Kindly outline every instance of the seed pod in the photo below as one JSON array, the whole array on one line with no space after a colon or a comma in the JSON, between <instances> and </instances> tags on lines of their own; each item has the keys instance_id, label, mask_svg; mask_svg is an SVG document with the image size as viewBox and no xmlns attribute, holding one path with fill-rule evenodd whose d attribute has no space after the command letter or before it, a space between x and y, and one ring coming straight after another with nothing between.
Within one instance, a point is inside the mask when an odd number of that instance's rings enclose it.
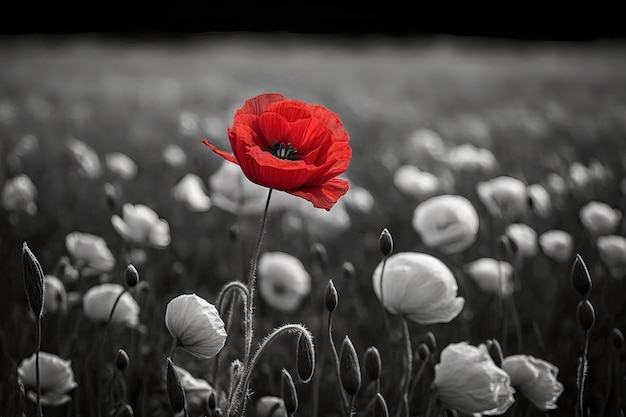
<instances>
[{"instance_id":1,"label":"seed pod","mask_svg":"<svg viewBox=\"0 0 626 417\"><path fill-rule=\"evenodd\" d=\"M338 302L338 295L332 279L330 279L327 285L325 293L325 305L328 311L332 312L336 309Z\"/></svg>"},{"instance_id":2,"label":"seed pod","mask_svg":"<svg viewBox=\"0 0 626 417\"><path fill-rule=\"evenodd\" d=\"M315 352L312 340L312 336L300 333L298 340L298 345L296 353L297 373L301 382L308 383L311 379L313 375L315 366Z\"/></svg>"},{"instance_id":3,"label":"seed pod","mask_svg":"<svg viewBox=\"0 0 626 417\"><path fill-rule=\"evenodd\" d=\"M184 409L185 405L185 395L180 378L177 372L174 367L174 364L168 356L167 363L166 386L169 399L170 405L174 412L180 412Z\"/></svg>"},{"instance_id":4,"label":"seed pod","mask_svg":"<svg viewBox=\"0 0 626 417\"><path fill-rule=\"evenodd\" d=\"M45 277L41 266L34 254L30 250L26 242L24 242L22 250L23 272L24 283L28 302L31 309L35 316L39 319L43 316L44 295L44 281Z\"/></svg>"},{"instance_id":5,"label":"seed pod","mask_svg":"<svg viewBox=\"0 0 626 417\"><path fill-rule=\"evenodd\" d=\"M353 396L357 394L360 388L361 382L361 373L358 356L354 347L349 337L346 335L340 349L339 359L340 361L340 376L341 384L344 389L349 395Z\"/></svg>"},{"instance_id":6,"label":"seed pod","mask_svg":"<svg viewBox=\"0 0 626 417\"><path fill-rule=\"evenodd\" d=\"M379 393L377 393L375 398L374 407L374 417L389 417L389 413L387 405L385 400L383 396Z\"/></svg>"},{"instance_id":7,"label":"seed pod","mask_svg":"<svg viewBox=\"0 0 626 417\"><path fill-rule=\"evenodd\" d=\"M616 350L621 350L624 344L624 336L622 332L617 328L613 328L611 332L611 341L613 345Z\"/></svg>"},{"instance_id":8,"label":"seed pod","mask_svg":"<svg viewBox=\"0 0 626 417\"><path fill-rule=\"evenodd\" d=\"M282 371L282 397L285 405L285 409L289 416L293 415L297 409L298 405L298 399L296 389L293 380L291 376L287 370L283 368Z\"/></svg>"},{"instance_id":9,"label":"seed pod","mask_svg":"<svg viewBox=\"0 0 626 417\"><path fill-rule=\"evenodd\" d=\"M490 355L496 366L501 367L503 360L503 354L501 346L499 342L495 339L489 339L486 344L488 351Z\"/></svg>"},{"instance_id":10,"label":"seed pod","mask_svg":"<svg viewBox=\"0 0 626 417\"><path fill-rule=\"evenodd\" d=\"M591 290L592 286L592 283L590 275L586 265L580 254L577 254L572 269L571 273L572 283L574 288L579 294L583 296L587 296Z\"/></svg>"},{"instance_id":11,"label":"seed pod","mask_svg":"<svg viewBox=\"0 0 626 417\"><path fill-rule=\"evenodd\" d=\"M136 286L139 281L139 274L136 268L131 264L129 264L126 269L125 272L125 279L128 286L132 288L132 287Z\"/></svg>"},{"instance_id":12,"label":"seed pod","mask_svg":"<svg viewBox=\"0 0 626 417\"><path fill-rule=\"evenodd\" d=\"M378 349L374 346L370 346L366 351L364 357L364 367L366 375L371 379L376 380L380 378L382 365L380 353Z\"/></svg>"},{"instance_id":13,"label":"seed pod","mask_svg":"<svg viewBox=\"0 0 626 417\"><path fill-rule=\"evenodd\" d=\"M118 370L122 371L126 369L129 363L129 358L125 350L123 349L118 349L115 360L115 363Z\"/></svg>"},{"instance_id":14,"label":"seed pod","mask_svg":"<svg viewBox=\"0 0 626 417\"><path fill-rule=\"evenodd\" d=\"M347 261L342 264L342 273L343 277L347 280L351 280L355 278L356 273L354 265L351 262Z\"/></svg>"},{"instance_id":15,"label":"seed pod","mask_svg":"<svg viewBox=\"0 0 626 417\"><path fill-rule=\"evenodd\" d=\"M595 321L595 311L591 303L588 299L584 299L579 302L577 309L577 317L579 324L582 329L586 331L590 330L593 326Z\"/></svg>"},{"instance_id":16,"label":"seed pod","mask_svg":"<svg viewBox=\"0 0 626 417\"><path fill-rule=\"evenodd\" d=\"M115 415L115 417L134 417L134 413L132 408L129 404L125 403L124 404L120 406Z\"/></svg>"},{"instance_id":17,"label":"seed pod","mask_svg":"<svg viewBox=\"0 0 626 417\"><path fill-rule=\"evenodd\" d=\"M425 336L425 343L431 353L435 352L437 348L437 343L436 338L433 332L429 331L428 331Z\"/></svg>"},{"instance_id":18,"label":"seed pod","mask_svg":"<svg viewBox=\"0 0 626 417\"><path fill-rule=\"evenodd\" d=\"M387 228L384 228L379 237L379 247L381 252L384 257L387 257L391 255L393 251L393 239L390 233Z\"/></svg>"},{"instance_id":19,"label":"seed pod","mask_svg":"<svg viewBox=\"0 0 626 417\"><path fill-rule=\"evenodd\" d=\"M420 343L418 347L418 356L422 362L426 361L429 357L431 353L430 349L426 343Z\"/></svg>"}]
</instances>

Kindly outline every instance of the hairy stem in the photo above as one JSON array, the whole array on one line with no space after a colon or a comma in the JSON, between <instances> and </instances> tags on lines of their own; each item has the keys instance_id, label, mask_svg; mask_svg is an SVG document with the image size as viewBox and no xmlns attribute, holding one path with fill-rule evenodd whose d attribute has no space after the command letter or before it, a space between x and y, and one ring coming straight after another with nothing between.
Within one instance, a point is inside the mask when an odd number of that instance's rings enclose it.
<instances>
[{"instance_id":1,"label":"hairy stem","mask_svg":"<svg viewBox=\"0 0 626 417\"><path fill-rule=\"evenodd\" d=\"M585 382L587 371L587 359L589 339L589 330L585 330L584 335L584 346L578 371L578 387L577 410L577 417L584 417L584 390Z\"/></svg>"},{"instance_id":2,"label":"hairy stem","mask_svg":"<svg viewBox=\"0 0 626 417\"><path fill-rule=\"evenodd\" d=\"M349 414L347 414L348 400L343 390L341 385L340 364L339 356L332 336L332 311L329 311L328 320L328 324L327 328L328 332L328 337L330 344L334 362L336 375L336 379L338 390L341 400L341 405L342 413L344 417L349 417Z\"/></svg>"},{"instance_id":3,"label":"hairy stem","mask_svg":"<svg viewBox=\"0 0 626 417\"><path fill-rule=\"evenodd\" d=\"M36 383L37 405L37 416L42 417L43 413L42 411L41 400L40 374L40 364L39 357L41 342L41 318L37 316L36 321L36 339L35 343L36 353Z\"/></svg>"}]
</instances>

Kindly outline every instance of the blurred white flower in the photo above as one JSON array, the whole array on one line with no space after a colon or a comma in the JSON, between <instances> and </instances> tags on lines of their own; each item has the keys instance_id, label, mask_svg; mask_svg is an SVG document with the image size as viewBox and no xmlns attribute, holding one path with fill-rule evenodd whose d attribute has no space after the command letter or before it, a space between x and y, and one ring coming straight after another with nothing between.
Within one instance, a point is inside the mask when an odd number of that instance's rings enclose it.
<instances>
[{"instance_id":1,"label":"blurred white flower","mask_svg":"<svg viewBox=\"0 0 626 417\"><path fill-rule=\"evenodd\" d=\"M457 296L458 286L452 271L440 260L428 254L413 252L398 252L387 258L382 279L382 290L381 285L382 260L378 265L372 275L372 282L374 291L387 310L394 314L399 314L414 322L421 324L446 323L454 319L462 310L465 302L464 298Z\"/></svg>"},{"instance_id":2,"label":"blurred white flower","mask_svg":"<svg viewBox=\"0 0 626 417\"><path fill-rule=\"evenodd\" d=\"M169 223L165 219L160 219L157 213L148 206L141 204L135 204L125 203L122 208L122 217L116 214L112 216L111 221L114 228L120 235L126 241L142 245L146 245L158 248L165 248L170 244L171 240Z\"/></svg>"},{"instance_id":3,"label":"blurred white flower","mask_svg":"<svg viewBox=\"0 0 626 417\"><path fill-rule=\"evenodd\" d=\"M499 261L493 258L483 257L470 262L465 266L465 270L468 275L477 285L482 292L489 294L498 294L499 291L504 297L512 294L514 290L513 271L513 267L509 262Z\"/></svg>"},{"instance_id":4,"label":"blurred white flower","mask_svg":"<svg viewBox=\"0 0 626 417\"><path fill-rule=\"evenodd\" d=\"M256 415L259 417L288 417L287 414L284 403L284 400L280 397L266 395L259 398L256 402Z\"/></svg>"},{"instance_id":5,"label":"blurred white flower","mask_svg":"<svg viewBox=\"0 0 626 417\"><path fill-rule=\"evenodd\" d=\"M226 341L227 335L223 321L216 307L205 299L195 294L184 294L176 297L168 302L165 313L165 324L170 333L177 341L178 346L197 358L209 359L217 355L223 347Z\"/></svg>"},{"instance_id":6,"label":"blurred white flower","mask_svg":"<svg viewBox=\"0 0 626 417\"><path fill-rule=\"evenodd\" d=\"M59 312L64 312L67 307L67 293L63 283L57 276L46 274L44 281L44 288L45 292L44 299L44 312L53 314Z\"/></svg>"},{"instance_id":7,"label":"blurred white flower","mask_svg":"<svg viewBox=\"0 0 626 417\"><path fill-rule=\"evenodd\" d=\"M308 201L301 199L299 201L293 202L291 211L296 212L303 220L307 232L312 239L322 241L335 238L350 227L352 222L349 213L346 208L346 202L340 199L330 210L320 210L311 205ZM288 197L293 197L285 193Z\"/></svg>"},{"instance_id":8,"label":"blurred white flower","mask_svg":"<svg viewBox=\"0 0 626 417\"><path fill-rule=\"evenodd\" d=\"M528 205L527 187L524 182L516 178L508 176L501 176L477 183L477 190L478 196L481 201L486 207L492 216L506 219L508 221L513 221L517 219L526 212Z\"/></svg>"},{"instance_id":9,"label":"blurred white flower","mask_svg":"<svg viewBox=\"0 0 626 417\"><path fill-rule=\"evenodd\" d=\"M127 155L121 152L113 152L105 155L105 162L107 167L109 171L116 175L125 180L131 180L135 178L137 174L138 170L137 165L134 160Z\"/></svg>"},{"instance_id":10,"label":"blurred white flower","mask_svg":"<svg viewBox=\"0 0 626 417\"><path fill-rule=\"evenodd\" d=\"M179 132L184 135L188 135L190 136L199 134L200 128L200 119L198 115L194 112L185 110L180 112L179 117Z\"/></svg>"},{"instance_id":11,"label":"blurred white flower","mask_svg":"<svg viewBox=\"0 0 626 417\"><path fill-rule=\"evenodd\" d=\"M529 199L533 212L534 212L541 217L546 218L551 214L552 210L552 205L551 198L549 193L543 185L539 184L532 184L527 187L527 191Z\"/></svg>"},{"instance_id":12,"label":"blurred white flower","mask_svg":"<svg viewBox=\"0 0 626 417\"><path fill-rule=\"evenodd\" d=\"M70 138L67 142L66 146L69 153L73 160L78 166L80 173L91 179L97 179L102 173L102 168L99 155L89 146L86 143L75 138Z\"/></svg>"},{"instance_id":13,"label":"blurred white flower","mask_svg":"<svg viewBox=\"0 0 626 417\"><path fill-rule=\"evenodd\" d=\"M622 218L622 212L618 209L612 207L605 203L597 201L591 201L582 206L579 212L580 219L583 225L588 232L595 236L600 236L614 233L617 229Z\"/></svg>"},{"instance_id":14,"label":"blurred white flower","mask_svg":"<svg viewBox=\"0 0 626 417\"><path fill-rule=\"evenodd\" d=\"M612 277L619 278L626 275L626 238L619 235L608 235L598 237L596 244L599 255L602 261L603 261Z\"/></svg>"},{"instance_id":15,"label":"blurred white flower","mask_svg":"<svg viewBox=\"0 0 626 417\"><path fill-rule=\"evenodd\" d=\"M311 277L300 260L293 255L283 252L265 252L260 257L258 263L258 279L259 293L266 303L275 309L286 312L291 312L296 310L299 306L301 302L311 291Z\"/></svg>"},{"instance_id":16,"label":"blurred white flower","mask_svg":"<svg viewBox=\"0 0 626 417\"><path fill-rule=\"evenodd\" d=\"M572 257L574 246L573 238L570 233L563 230L556 229L552 229L541 234L538 238L538 242L543 252L552 259L558 262L568 262L572 260Z\"/></svg>"},{"instance_id":17,"label":"blurred white flower","mask_svg":"<svg viewBox=\"0 0 626 417\"><path fill-rule=\"evenodd\" d=\"M563 196L567 193L568 189L567 185L563 177L556 173L550 173L547 177L547 185L551 193L558 196Z\"/></svg>"},{"instance_id":18,"label":"blurred white flower","mask_svg":"<svg viewBox=\"0 0 626 417\"><path fill-rule=\"evenodd\" d=\"M36 197L37 199L37 190L30 177L24 174L20 174L6 181L2 189L2 205L5 210L13 212L22 211L30 215L35 215L37 212Z\"/></svg>"},{"instance_id":19,"label":"blurred white flower","mask_svg":"<svg viewBox=\"0 0 626 417\"><path fill-rule=\"evenodd\" d=\"M502 368L510 377L511 385L519 392L535 405L539 409L543 411L551 410L557 408L556 402L564 390L563 386L556 378L558 374L558 368L552 364L544 360L527 355L519 354L505 357L502 363Z\"/></svg>"},{"instance_id":20,"label":"blurred white flower","mask_svg":"<svg viewBox=\"0 0 626 417\"><path fill-rule=\"evenodd\" d=\"M445 254L459 253L471 246L475 242L479 226L479 217L473 205L467 198L457 195L446 194L429 198L417 206L413 213L412 226L427 247L441 250Z\"/></svg>"},{"instance_id":21,"label":"blurred white flower","mask_svg":"<svg viewBox=\"0 0 626 417\"><path fill-rule=\"evenodd\" d=\"M592 159L588 166L588 172L590 177L594 182L601 183L606 181L612 178L613 174L610 168L609 168L596 159Z\"/></svg>"},{"instance_id":22,"label":"blurred white flower","mask_svg":"<svg viewBox=\"0 0 626 417\"><path fill-rule=\"evenodd\" d=\"M206 193L206 188L201 178L197 175L193 173L188 173L172 188L171 193L175 200L181 203L190 210L196 212L204 212L210 209L212 205L210 197Z\"/></svg>"},{"instance_id":23,"label":"blurred white flower","mask_svg":"<svg viewBox=\"0 0 626 417\"><path fill-rule=\"evenodd\" d=\"M349 189L342 199L347 206L356 211L366 214L370 213L375 203L374 198L370 191L363 187L351 183Z\"/></svg>"},{"instance_id":24,"label":"blurred white flower","mask_svg":"<svg viewBox=\"0 0 626 417\"><path fill-rule=\"evenodd\" d=\"M471 144L465 143L450 149L445 157L445 162L452 168L458 171L468 171L486 173L492 172L497 168L498 164L494 155L489 149L477 147Z\"/></svg>"},{"instance_id":25,"label":"blurred white flower","mask_svg":"<svg viewBox=\"0 0 626 417\"><path fill-rule=\"evenodd\" d=\"M537 237L537 232L529 225L521 223L512 223L506 228L505 235L509 237L516 244L518 255L522 257L530 257L535 256L538 250Z\"/></svg>"},{"instance_id":26,"label":"blurred white flower","mask_svg":"<svg viewBox=\"0 0 626 417\"><path fill-rule=\"evenodd\" d=\"M186 408L190 416L205 415L206 406L205 405L208 398L213 391L213 388L206 380L194 377L190 372L183 368L175 365L174 368L179 376L182 387L185 393Z\"/></svg>"},{"instance_id":27,"label":"blurred white flower","mask_svg":"<svg viewBox=\"0 0 626 417\"><path fill-rule=\"evenodd\" d=\"M71 367L71 360L65 360L54 354L43 351L39 352L39 380L41 395L41 404L45 406L59 406L68 403L72 398L68 393L78 386L74 378L74 373ZM37 377L36 368L36 354L33 353L30 357L23 359L19 366L17 371L19 379L28 393L27 395L30 401L36 402Z\"/></svg>"},{"instance_id":28,"label":"blurred white flower","mask_svg":"<svg viewBox=\"0 0 626 417\"><path fill-rule=\"evenodd\" d=\"M411 159L413 163L426 162L427 158L439 159L446 152L446 146L441 136L434 130L426 128L420 128L411 132L408 139L408 143L407 156Z\"/></svg>"},{"instance_id":29,"label":"blurred white flower","mask_svg":"<svg viewBox=\"0 0 626 417\"><path fill-rule=\"evenodd\" d=\"M589 171L586 166L579 162L574 162L570 164L568 173L569 181L574 189L580 190L584 190L590 186L592 179Z\"/></svg>"},{"instance_id":30,"label":"blurred white flower","mask_svg":"<svg viewBox=\"0 0 626 417\"><path fill-rule=\"evenodd\" d=\"M72 232L67 235L65 240L66 248L73 262L74 268L78 269L82 275L89 276L111 271L115 264L115 259L105 240L101 237L89 233L77 232Z\"/></svg>"},{"instance_id":31,"label":"blurred white flower","mask_svg":"<svg viewBox=\"0 0 626 417\"><path fill-rule=\"evenodd\" d=\"M175 168L184 166L187 162L187 156L183 149L179 146L174 144L169 144L163 151L162 156L164 161L170 166Z\"/></svg>"},{"instance_id":32,"label":"blurred white flower","mask_svg":"<svg viewBox=\"0 0 626 417\"><path fill-rule=\"evenodd\" d=\"M440 191L441 187L438 177L428 172L422 171L417 167L413 165L401 165L396 170L393 177L394 184L399 191L408 196L421 200L432 196L436 194Z\"/></svg>"},{"instance_id":33,"label":"blurred white flower","mask_svg":"<svg viewBox=\"0 0 626 417\"><path fill-rule=\"evenodd\" d=\"M139 322L140 307L130 293L124 291L124 287L115 283L105 283L94 286L87 290L83 296L83 315L94 322L107 323L116 300L120 294L124 293L119 300L111 317L111 323L116 324L124 324L130 326L137 326Z\"/></svg>"},{"instance_id":34,"label":"blurred white flower","mask_svg":"<svg viewBox=\"0 0 626 417\"><path fill-rule=\"evenodd\" d=\"M434 367L435 375L433 383L436 388L436 396L446 407L464 414L500 415L505 413L514 402L514 392L509 375L495 364L491 358L485 345L481 344L477 347L470 345L466 342L448 344L442 351L440 362Z\"/></svg>"},{"instance_id":35,"label":"blurred white flower","mask_svg":"<svg viewBox=\"0 0 626 417\"><path fill-rule=\"evenodd\" d=\"M27 134L22 136L9 152L6 158L7 165L14 171L11 172L20 172L21 170L22 159L36 151L39 147L39 140L35 135Z\"/></svg>"}]
</instances>

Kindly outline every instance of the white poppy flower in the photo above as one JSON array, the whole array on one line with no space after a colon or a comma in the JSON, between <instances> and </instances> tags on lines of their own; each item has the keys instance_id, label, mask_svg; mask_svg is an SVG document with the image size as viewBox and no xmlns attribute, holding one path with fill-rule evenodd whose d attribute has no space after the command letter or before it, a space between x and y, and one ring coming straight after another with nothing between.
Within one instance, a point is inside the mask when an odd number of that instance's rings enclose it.
<instances>
[{"instance_id":1,"label":"white poppy flower","mask_svg":"<svg viewBox=\"0 0 626 417\"><path fill-rule=\"evenodd\" d=\"M257 268L259 293L265 302L272 307L281 311L288 312L295 311L299 306L301 302L311 291L311 277L300 260L294 256L284 252L266 252L260 255Z\"/></svg>"},{"instance_id":2,"label":"white poppy flower","mask_svg":"<svg viewBox=\"0 0 626 417\"><path fill-rule=\"evenodd\" d=\"M171 241L169 224L166 220L160 219L156 212L146 205L140 204L134 204L125 203L122 208L122 215L121 217L116 214L112 216L111 221L114 228L126 241L158 248L164 248L168 246Z\"/></svg>"},{"instance_id":3,"label":"white poppy flower","mask_svg":"<svg viewBox=\"0 0 626 417\"><path fill-rule=\"evenodd\" d=\"M470 262L465 266L465 270L468 275L477 285L482 292L489 294L498 294L499 291L504 297L512 294L514 290L513 271L513 267L509 262L501 261L491 258L483 257Z\"/></svg>"},{"instance_id":4,"label":"white poppy flower","mask_svg":"<svg viewBox=\"0 0 626 417\"><path fill-rule=\"evenodd\" d=\"M196 212L204 212L210 209L212 205L210 197L206 193L206 188L201 178L197 175L193 173L188 173L172 188L171 193L175 200L181 203L190 210Z\"/></svg>"},{"instance_id":5,"label":"white poppy flower","mask_svg":"<svg viewBox=\"0 0 626 417\"><path fill-rule=\"evenodd\" d=\"M86 317L93 321L106 323L108 320L116 300L120 294L124 291L124 287L118 284L112 283L105 283L91 287L83 296L83 312ZM125 292L119 300L111 317L111 323L125 324L131 326L135 326L139 324L139 319L140 307L129 292Z\"/></svg>"}]
</instances>

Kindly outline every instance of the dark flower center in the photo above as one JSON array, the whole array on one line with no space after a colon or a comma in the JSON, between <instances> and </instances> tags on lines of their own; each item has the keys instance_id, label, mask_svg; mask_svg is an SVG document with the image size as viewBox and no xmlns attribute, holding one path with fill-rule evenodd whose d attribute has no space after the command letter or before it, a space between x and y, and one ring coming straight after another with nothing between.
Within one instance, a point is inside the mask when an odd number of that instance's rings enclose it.
<instances>
[{"instance_id":1,"label":"dark flower center","mask_svg":"<svg viewBox=\"0 0 626 417\"><path fill-rule=\"evenodd\" d=\"M293 160L298 160L297 151L290 143L285 144L281 142L273 141L272 145L268 150L270 153L280 159Z\"/></svg>"}]
</instances>

